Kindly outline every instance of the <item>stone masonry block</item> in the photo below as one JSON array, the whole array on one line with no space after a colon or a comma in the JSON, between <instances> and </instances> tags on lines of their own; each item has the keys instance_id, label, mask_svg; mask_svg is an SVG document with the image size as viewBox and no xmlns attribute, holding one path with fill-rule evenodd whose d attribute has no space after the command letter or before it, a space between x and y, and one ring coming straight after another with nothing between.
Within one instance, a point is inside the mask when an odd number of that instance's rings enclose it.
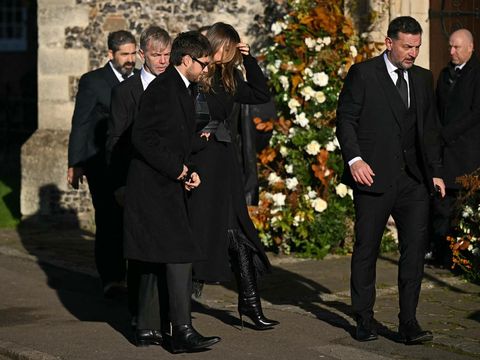
<instances>
[{"instance_id":1,"label":"stone masonry block","mask_svg":"<svg viewBox=\"0 0 480 360\"><path fill-rule=\"evenodd\" d=\"M88 26L89 22L89 7L85 6L77 6L79 5L70 6L60 5L54 6L48 5L50 6L38 7L38 24L39 28L50 25L54 24L57 26L79 26L84 27Z\"/></svg>"},{"instance_id":2,"label":"stone masonry block","mask_svg":"<svg viewBox=\"0 0 480 360\"><path fill-rule=\"evenodd\" d=\"M49 129L62 130L69 131L71 127L71 121L74 107L74 103L69 101L61 102L41 101L43 102L39 102L38 111L38 125L39 129Z\"/></svg>"},{"instance_id":3,"label":"stone masonry block","mask_svg":"<svg viewBox=\"0 0 480 360\"><path fill-rule=\"evenodd\" d=\"M38 52L38 70L39 76L44 75L58 75L62 74L69 75L81 75L88 71L88 51L83 49L50 49L40 46Z\"/></svg>"},{"instance_id":4,"label":"stone masonry block","mask_svg":"<svg viewBox=\"0 0 480 360\"><path fill-rule=\"evenodd\" d=\"M69 94L69 90L68 86L69 84L69 80L68 76L62 75L50 75L46 76L38 76L38 99L40 102L45 101L70 101Z\"/></svg>"},{"instance_id":5,"label":"stone masonry block","mask_svg":"<svg viewBox=\"0 0 480 360\"><path fill-rule=\"evenodd\" d=\"M39 27L38 31L39 43L40 44L45 47L52 48L52 47L63 48L65 42L64 27L51 24L52 25L46 25Z\"/></svg>"}]
</instances>

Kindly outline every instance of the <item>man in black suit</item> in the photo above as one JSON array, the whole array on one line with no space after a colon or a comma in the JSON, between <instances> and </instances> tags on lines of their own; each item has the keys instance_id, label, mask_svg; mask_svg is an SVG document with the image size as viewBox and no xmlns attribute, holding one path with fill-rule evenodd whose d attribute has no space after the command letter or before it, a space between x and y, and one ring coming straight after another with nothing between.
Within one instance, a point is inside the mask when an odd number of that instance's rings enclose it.
<instances>
[{"instance_id":1,"label":"man in black suit","mask_svg":"<svg viewBox=\"0 0 480 360\"><path fill-rule=\"evenodd\" d=\"M101 278L105 297L110 297L125 289L125 273L126 265L123 255L122 246L121 209L115 202L111 188L108 181L105 151L107 124L110 113L111 89L116 85L133 74L136 55L136 41L133 35L129 32L121 30L108 34L108 52L109 62L103 67L85 74L80 78L73 117L68 149L68 165L67 180L76 190L84 175L87 179L95 211L96 234L95 239L95 258L97 270Z\"/></svg>"},{"instance_id":2,"label":"man in black suit","mask_svg":"<svg viewBox=\"0 0 480 360\"><path fill-rule=\"evenodd\" d=\"M460 185L454 180L458 177L472 172L480 167L480 62L474 52L474 40L471 32L465 29L459 29L451 34L449 41L451 61L440 73L437 84L436 93L438 114L441 122L441 137L443 141L443 176L446 186L446 196L442 199L435 198L433 201L432 232L433 257L436 264L449 266L452 255L446 238L451 228L452 216Z\"/></svg>"},{"instance_id":3,"label":"man in black suit","mask_svg":"<svg viewBox=\"0 0 480 360\"><path fill-rule=\"evenodd\" d=\"M107 149L109 156L109 166L111 181L117 200L122 207L128 169L133 155L133 148L131 142L131 131L134 120L137 114L141 96L149 84L159 75L164 72L169 64L171 45L171 38L165 30L157 26L150 26L143 31L140 37L140 45L139 54L144 63L141 70L119 85L112 89L111 114L108 128ZM135 339L137 346L146 346L152 344L161 345L162 335L169 331L168 310L168 301L164 271L161 278L157 279L156 273L151 271L149 266L142 266L141 262L131 260L128 264L128 271L127 276L130 312L132 316L132 323L136 326ZM159 307L159 295L163 306ZM162 308L162 315L158 313Z\"/></svg>"},{"instance_id":4,"label":"man in black suit","mask_svg":"<svg viewBox=\"0 0 480 360\"><path fill-rule=\"evenodd\" d=\"M173 42L170 59L171 65L150 84L142 96L139 111L132 130L132 142L135 152L128 172L124 213L124 226L125 254L128 259L144 263L159 275L165 269L168 290L169 308L169 316L172 326L171 349L174 353L200 350L211 346L219 341L219 337L203 337L192 327L191 314L192 262L202 259L203 255L198 243L192 233L186 207L186 190L192 190L200 184L200 179L188 162L192 141L195 131L195 118L194 95L188 87L202 74L207 72L211 47L207 39L197 32L187 32L179 35Z\"/></svg>"},{"instance_id":5,"label":"man in black suit","mask_svg":"<svg viewBox=\"0 0 480 360\"><path fill-rule=\"evenodd\" d=\"M386 51L381 55L351 67L340 95L337 112L337 134L345 163L343 182L353 187L356 218L355 229L355 242L351 265L351 299L357 323L356 339L360 341L377 340L373 310L375 298L375 277L376 261L383 232L389 216L393 215L398 231L400 252L398 285L399 289L400 320L399 333L402 341L406 343L418 343L433 339L431 332L422 330L415 317L423 274L423 265L428 219L429 193L436 184L444 195L444 184L441 178L437 177L441 166L438 135L435 131L435 110L432 75L429 71L414 65L421 43L421 25L412 17L398 17L390 23L385 43Z\"/></svg>"}]
</instances>

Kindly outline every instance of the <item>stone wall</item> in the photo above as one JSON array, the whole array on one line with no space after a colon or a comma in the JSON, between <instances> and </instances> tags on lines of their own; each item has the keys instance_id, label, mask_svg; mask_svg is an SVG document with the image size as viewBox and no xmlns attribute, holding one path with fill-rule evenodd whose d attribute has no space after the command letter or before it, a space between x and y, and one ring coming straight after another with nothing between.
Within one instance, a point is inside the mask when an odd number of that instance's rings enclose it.
<instances>
[{"instance_id":1,"label":"stone wall","mask_svg":"<svg viewBox=\"0 0 480 360\"><path fill-rule=\"evenodd\" d=\"M135 1L113 0L108 1L92 0L38 0L38 28L39 38L38 61L38 130L22 148L22 174L21 211L23 216L52 215L63 220L69 216L78 217L81 223L91 224L93 214L86 184L78 192L69 187L66 181L67 157L67 147L75 96L79 77L86 72L102 66L107 60L107 50L106 41L108 32L123 29L131 31L137 38L143 29L151 24L156 24L166 29L173 36L180 32L195 29L221 20L233 25L244 40L252 44L255 50L265 38L267 24L278 10L283 8L283 0L149 0Z\"/></svg>"}]
</instances>

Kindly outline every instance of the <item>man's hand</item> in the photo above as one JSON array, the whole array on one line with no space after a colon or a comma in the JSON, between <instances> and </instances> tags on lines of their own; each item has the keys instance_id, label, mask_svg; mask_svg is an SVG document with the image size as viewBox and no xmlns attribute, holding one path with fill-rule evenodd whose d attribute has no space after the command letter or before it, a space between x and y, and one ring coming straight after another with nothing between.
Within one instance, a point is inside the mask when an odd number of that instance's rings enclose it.
<instances>
[{"instance_id":1,"label":"man's hand","mask_svg":"<svg viewBox=\"0 0 480 360\"><path fill-rule=\"evenodd\" d=\"M187 175L188 171L188 170L187 166L183 165L183 169L181 174L177 177L177 180L183 180L186 175Z\"/></svg>"},{"instance_id":2,"label":"man's hand","mask_svg":"<svg viewBox=\"0 0 480 360\"><path fill-rule=\"evenodd\" d=\"M188 192L189 191L199 186L201 182L199 175L195 172L193 172L190 177L185 183L185 188Z\"/></svg>"},{"instance_id":3,"label":"man's hand","mask_svg":"<svg viewBox=\"0 0 480 360\"><path fill-rule=\"evenodd\" d=\"M79 182L83 184L84 172L83 168L79 167L69 167L67 173L67 180L70 185L75 189L79 189Z\"/></svg>"},{"instance_id":4,"label":"man's hand","mask_svg":"<svg viewBox=\"0 0 480 360\"><path fill-rule=\"evenodd\" d=\"M359 160L355 162L350 166L350 169L352 176L355 181L356 182L363 185L371 186L373 183L373 178L375 174L368 164L364 161L363 160Z\"/></svg>"},{"instance_id":5,"label":"man's hand","mask_svg":"<svg viewBox=\"0 0 480 360\"><path fill-rule=\"evenodd\" d=\"M209 132L203 132L204 133L201 133L200 137L203 138L201 137L205 137L208 142L210 134Z\"/></svg>"},{"instance_id":6,"label":"man's hand","mask_svg":"<svg viewBox=\"0 0 480 360\"><path fill-rule=\"evenodd\" d=\"M434 176L433 181L434 187L436 190L438 189L442 198L445 197L446 193L446 189L445 184L442 178L435 178Z\"/></svg>"}]
</instances>

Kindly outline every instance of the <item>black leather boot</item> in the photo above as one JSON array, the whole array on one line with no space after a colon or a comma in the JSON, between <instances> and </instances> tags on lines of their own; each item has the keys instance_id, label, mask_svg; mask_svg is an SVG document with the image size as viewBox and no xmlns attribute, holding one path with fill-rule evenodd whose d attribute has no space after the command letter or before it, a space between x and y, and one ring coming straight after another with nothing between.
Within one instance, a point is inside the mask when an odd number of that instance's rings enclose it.
<instances>
[{"instance_id":1,"label":"black leather boot","mask_svg":"<svg viewBox=\"0 0 480 360\"><path fill-rule=\"evenodd\" d=\"M191 324L185 325L174 325L172 328L171 349L172 353L176 353L191 352L200 351L209 347L215 344L221 340L220 337L213 336L211 337L204 337L195 330Z\"/></svg>"},{"instance_id":2,"label":"black leather boot","mask_svg":"<svg viewBox=\"0 0 480 360\"><path fill-rule=\"evenodd\" d=\"M152 345L161 345L162 343L162 335L160 330L136 330L135 333L135 343L137 347L142 347Z\"/></svg>"},{"instance_id":3,"label":"black leather boot","mask_svg":"<svg viewBox=\"0 0 480 360\"><path fill-rule=\"evenodd\" d=\"M242 242L249 240L244 239L238 240L245 235L236 230L228 230L230 239L230 248L232 267L236 278L238 290L238 311L243 329L243 314L251 319L255 326L255 330L264 330L271 329L280 323L278 321L269 319L264 316L258 291L254 264L252 250Z\"/></svg>"}]
</instances>

